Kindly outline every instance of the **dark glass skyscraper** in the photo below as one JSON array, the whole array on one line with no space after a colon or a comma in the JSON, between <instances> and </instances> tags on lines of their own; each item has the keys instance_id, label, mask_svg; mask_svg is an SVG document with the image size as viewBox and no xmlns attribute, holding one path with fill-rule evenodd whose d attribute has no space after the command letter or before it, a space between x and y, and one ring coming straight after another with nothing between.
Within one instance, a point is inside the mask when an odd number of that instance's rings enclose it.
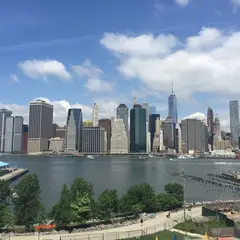
<instances>
[{"instance_id":1,"label":"dark glass skyscraper","mask_svg":"<svg viewBox=\"0 0 240 240\"><path fill-rule=\"evenodd\" d=\"M150 138L151 144L151 151L153 150L153 146L154 136L156 129L156 121L158 117L160 120L160 114L150 114L149 117L149 131L151 135L151 140Z\"/></svg>"},{"instance_id":2,"label":"dark glass skyscraper","mask_svg":"<svg viewBox=\"0 0 240 240\"><path fill-rule=\"evenodd\" d=\"M175 149L176 137L176 123L174 122L173 121L171 117L167 117L163 124L163 142L166 149Z\"/></svg>"},{"instance_id":3,"label":"dark glass skyscraper","mask_svg":"<svg viewBox=\"0 0 240 240\"><path fill-rule=\"evenodd\" d=\"M82 135L83 127L82 118L82 114L81 109L72 108L68 110L67 124L66 131L66 146L67 150L77 150L81 151L82 149Z\"/></svg>"},{"instance_id":4,"label":"dark glass skyscraper","mask_svg":"<svg viewBox=\"0 0 240 240\"><path fill-rule=\"evenodd\" d=\"M176 96L173 92L173 87L172 89L172 93L168 98L168 117L171 117L174 123L177 123L178 121L177 105L177 100Z\"/></svg>"},{"instance_id":5,"label":"dark glass skyscraper","mask_svg":"<svg viewBox=\"0 0 240 240\"><path fill-rule=\"evenodd\" d=\"M143 107L139 104L135 104L131 110L130 111L130 152L146 152L146 109L142 108Z\"/></svg>"},{"instance_id":6,"label":"dark glass skyscraper","mask_svg":"<svg viewBox=\"0 0 240 240\"><path fill-rule=\"evenodd\" d=\"M210 107L209 106L207 113L207 117L208 133L208 143L210 144L211 148L211 150L213 150L213 146L214 134L214 128L213 130L214 122L213 109Z\"/></svg>"}]
</instances>

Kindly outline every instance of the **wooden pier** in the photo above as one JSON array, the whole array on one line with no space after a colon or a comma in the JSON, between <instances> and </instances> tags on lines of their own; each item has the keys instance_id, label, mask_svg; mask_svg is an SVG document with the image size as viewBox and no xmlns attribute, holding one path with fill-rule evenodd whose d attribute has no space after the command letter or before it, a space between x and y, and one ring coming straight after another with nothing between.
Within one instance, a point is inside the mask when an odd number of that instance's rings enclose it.
<instances>
[{"instance_id":1,"label":"wooden pier","mask_svg":"<svg viewBox=\"0 0 240 240\"><path fill-rule=\"evenodd\" d=\"M10 172L0 177L0 182L1 180L6 181L12 181L28 172L28 170L26 169L15 169Z\"/></svg>"}]
</instances>

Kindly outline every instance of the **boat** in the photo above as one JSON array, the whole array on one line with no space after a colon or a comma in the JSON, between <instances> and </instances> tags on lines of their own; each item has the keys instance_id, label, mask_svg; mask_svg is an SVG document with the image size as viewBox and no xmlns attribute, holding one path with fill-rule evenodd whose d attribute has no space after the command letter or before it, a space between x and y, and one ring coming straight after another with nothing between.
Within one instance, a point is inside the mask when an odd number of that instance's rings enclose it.
<instances>
[{"instance_id":1,"label":"boat","mask_svg":"<svg viewBox=\"0 0 240 240\"><path fill-rule=\"evenodd\" d=\"M147 156L138 156L138 159L147 159L149 157Z\"/></svg>"},{"instance_id":2,"label":"boat","mask_svg":"<svg viewBox=\"0 0 240 240\"><path fill-rule=\"evenodd\" d=\"M153 154L149 154L148 156L149 158L153 158L155 156Z\"/></svg>"},{"instance_id":3,"label":"boat","mask_svg":"<svg viewBox=\"0 0 240 240\"><path fill-rule=\"evenodd\" d=\"M87 158L90 159L94 160L96 158L92 155L88 155Z\"/></svg>"},{"instance_id":4,"label":"boat","mask_svg":"<svg viewBox=\"0 0 240 240\"><path fill-rule=\"evenodd\" d=\"M181 155L177 157L179 158L177 159L194 159L195 157L191 155Z\"/></svg>"}]
</instances>

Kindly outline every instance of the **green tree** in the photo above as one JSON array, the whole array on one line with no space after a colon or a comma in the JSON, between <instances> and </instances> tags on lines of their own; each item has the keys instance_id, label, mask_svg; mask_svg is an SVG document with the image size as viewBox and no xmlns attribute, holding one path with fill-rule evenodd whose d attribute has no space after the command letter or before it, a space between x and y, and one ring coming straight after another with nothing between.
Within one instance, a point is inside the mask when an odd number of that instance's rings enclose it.
<instances>
[{"instance_id":1,"label":"green tree","mask_svg":"<svg viewBox=\"0 0 240 240\"><path fill-rule=\"evenodd\" d=\"M89 218L90 220L91 214L91 200L88 195L89 194L85 194L85 195L74 200L74 201L71 205L71 206L73 213L73 220L78 223L85 223Z\"/></svg>"},{"instance_id":2,"label":"green tree","mask_svg":"<svg viewBox=\"0 0 240 240\"><path fill-rule=\"evenodd\" d=\"M77 199L85 196L88 195L92 202L93 198L93 185L90 183L86 181L82 178L76 178L73 182L71 186L70 193L71 202L73 202Z\"/></svg>"},{"instance_id":3,"label":"green tree","mask_svg":"<svg viewBox=\"0 0 240 240\"><path fill-rule=\"evenodd\" d=\"M47 214L48 216L46 209L43 205L44 204L41 204L39 210L37 219L37 223L40 225L41 224L46 224L47 222Z\"/></svg>"},{"instance_id":4,"label":"green tree","mask_svg":"<svg viewBox=\"0 0 240 240\"><path fill-rule=\"evenodd\" d=\"M17 197L13 199L14 205L14 213L17 226L18 225L23 225L27 227L31 226L37 222L38 214L41 208L40 193L40 187L38 178L36 174L29 174L24 177L15 187L15 191L18 197Z\"/></svg>"},{"instance_id":5,"label":"green tree","mask_svg":"<svg viewBox=\"0 0 240 240\"><path fill-rule=\"evenodd\" d=\"M123 212L133 212L137 213L142 212L148 212L146 213L155 212L156 208L155 191L149 184L145 183L143 184L139 184L130 188L125 195L124 194L120 200L120 210Z\"/></svg>"},{"instance_id":6,"label":"green tree","mask_svg":"<svg viewBox=\"0 0 240 240\"><path fill-rule=\"evenodd\" d=\"M167 194L171 195L177 199L178 201L183 203L184 199L183 200L184 196L184 192L183 187L181 184L175 183L170 183L166 185L165 186L165 190L167 193Z\"/></svg>"},{"instance_id":7,"label":"green tree","mask_svg":"<svg viewBox=\"0 0 240 240\"><path fill-rule=\"evenodd\" d=\"M181 203L173 196L169 194L163 193L161 193L156 196L156 207L157 211L168 211L176 208L181 207Z\"/></svg>"},{"instance_id":8,"label":"green tree","mask_svg":"<svg viewBox=\"0 0 240 240\"><path fill-rule=\"evenodd\" d=\"M94 199L93 198L93 185L82 178L76 178L73 182L71 186L70 193L71 206L73 211L73 221L76 222L84 222L90 219L92 214L92 212L91 214Z\"/></svg>"},{"instance_id":9,"label":"green tree","mask_svg":"<svg viewBox=\"0 0 240 240\"><path fill-rule=\"evenodd\" d=\"M118 195L117 190L106 190L99 196L98 200L99 216L100 219L109 220L111 219L111 215L118 212Z\"/></svg>"},{"instance_id":10,"label":"green tree","mask_svg":"<svg viewBox=\"0 0 240 240\"><path fill-rule=\"evenodd\" d=\"M72 211L70 197L69 191L66 184L64 184L62 189L61 194L60 201L55 205L53 207L51 211L51 217L53 217L55 223L60 227L65 226L71 223L73 214L72 215Z\"/></svg>"},{"instance_id":11,"label":"green tree","mask_svg":"<svg viewBox=\"0 0 240 240\"><path fill-rule=\"evenodd\" d=\"M0 181L0 228L4 227L8 225L9 225L10 220L11 218L11 214L7 206L8 205L8 201L10 196L10 192L9 183L8 181Z\"/></svg>"}]
</instances>

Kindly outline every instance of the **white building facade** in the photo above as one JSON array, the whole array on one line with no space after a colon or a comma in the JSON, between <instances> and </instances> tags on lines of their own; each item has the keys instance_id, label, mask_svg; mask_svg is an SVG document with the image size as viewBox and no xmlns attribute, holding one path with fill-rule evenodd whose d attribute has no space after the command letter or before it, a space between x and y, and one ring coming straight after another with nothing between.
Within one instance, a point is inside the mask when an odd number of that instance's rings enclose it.
<instances>
[{"instance_id":1,"label":"white building facade","mask_svg":"<svg viewBox=\"0 0 240 240\"><path fill-rule=\"evenodd\" d=\"M114 154L128 153L128 138L125 126L123 120L124 119L117 119L115 123L112 127L111 145L111 153Z\"/></svg>"}]
</instances>

